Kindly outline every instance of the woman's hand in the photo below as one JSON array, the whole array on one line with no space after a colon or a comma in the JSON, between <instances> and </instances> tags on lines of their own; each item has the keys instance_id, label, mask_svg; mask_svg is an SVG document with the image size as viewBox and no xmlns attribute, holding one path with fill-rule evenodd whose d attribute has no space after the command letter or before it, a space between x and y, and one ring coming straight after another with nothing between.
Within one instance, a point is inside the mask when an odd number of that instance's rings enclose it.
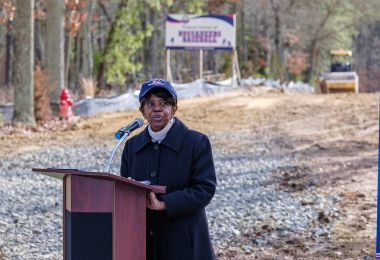
<instances>
[{"instance_id":1,"label":"woman's hand","mask_svg":"<svg viewBox=\"0 0 380 260\"><path fill-rule=\"evenodd\" d=\"M158 200L154 192L151 191L147 196L147 207L152 210L156 210L161 211L166 209L166 205L165 202L161 201Z\"/></svg>"}]
</instances>

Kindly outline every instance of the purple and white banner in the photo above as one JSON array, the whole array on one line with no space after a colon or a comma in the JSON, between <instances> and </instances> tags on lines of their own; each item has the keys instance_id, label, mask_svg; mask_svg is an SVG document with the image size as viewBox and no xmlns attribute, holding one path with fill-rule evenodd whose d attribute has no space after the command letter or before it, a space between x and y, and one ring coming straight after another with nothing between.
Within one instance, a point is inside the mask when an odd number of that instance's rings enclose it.
<instances>
[{"instance_id":1,"label":"purple and white banner","mask_svg":"<svg viewBox=\"0 0 380 260\"><path fill-rule=\"evenodd\" d=\"M167 49L220 49L231 50L235 49L236 43L236 18L235 14L227 15L219 15L215 14L201 15L179 14L168 14L166 20L166 29L165 44Z\"/></svg>"}]
</instances>

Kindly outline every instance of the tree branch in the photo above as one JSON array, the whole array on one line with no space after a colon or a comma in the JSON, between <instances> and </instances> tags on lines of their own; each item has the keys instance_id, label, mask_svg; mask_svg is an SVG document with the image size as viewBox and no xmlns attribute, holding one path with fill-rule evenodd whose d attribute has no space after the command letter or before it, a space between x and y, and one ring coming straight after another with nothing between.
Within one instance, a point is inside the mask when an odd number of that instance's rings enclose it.
<instances>
[{"instance_id":1,"label":"tree branch","mask_svg":"<svg viewBox=\"0 0 380 260\"><path fill-rule=\"evenodd\" d=\"M112 20L108 13L107 9L103 2L104 1L99 0L101 1L98 1L98 5L99 5L103 13L106 18L107 22L110 23L112 22Z\"/></svg>"}]
</instances>

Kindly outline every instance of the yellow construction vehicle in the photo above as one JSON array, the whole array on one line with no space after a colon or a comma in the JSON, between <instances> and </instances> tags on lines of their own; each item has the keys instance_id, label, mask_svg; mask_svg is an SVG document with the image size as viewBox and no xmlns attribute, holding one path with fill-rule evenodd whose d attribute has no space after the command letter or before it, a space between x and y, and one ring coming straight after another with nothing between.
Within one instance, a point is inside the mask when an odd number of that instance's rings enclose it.
<instances>
[{"instance_id":1,"label":"yellow construction vehicle","mask_svg":"<svg viewBox=\"0 0 380 260\"><path fill-rule=\"evenodd\" d=\"M330 72L326 73L322 73L320 77L319 82L320 89L322 93L350 92L359 93L359 81L357 73L353 71L352 66L352 51L346 50L333 50L330 52L331 56L331 65Z\"/></svg>"}]
</instances>

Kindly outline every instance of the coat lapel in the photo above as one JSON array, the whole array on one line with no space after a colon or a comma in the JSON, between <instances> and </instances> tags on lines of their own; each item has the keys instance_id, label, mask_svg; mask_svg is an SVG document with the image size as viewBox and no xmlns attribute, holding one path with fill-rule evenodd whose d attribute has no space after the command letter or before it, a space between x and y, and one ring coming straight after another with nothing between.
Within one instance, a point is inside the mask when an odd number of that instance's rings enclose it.
<instances>
[{"instance_id":1,"label":"coat lapel","mask_svg":"<svg viewBox=\"0 0 380 260\"><path fill-rule=\"evenodd\" d=\"M161 143L167 146L177 152L179 152L184 138L187 130L187 127L177 118L175 118L175 122L174 124L164 139Z\"/></svg>"},{"instance_id":2,"label":"coat lapel","mask_svg":"<svg viewBox=\"0 0 380 260\"><path fill-rule=\"evenodd\" d=\"M177 118L175 118L175 120L174 124L167 134L163 141L160 143L170 148L177 152L179 152L184 138L187 130L187 127ZM137 152L144 148L147 144L151 142L151 138L148 131L147 127L146 127L143 132L142 132L136 136L136 143L134 147L133 152Z\"/></svg>"},{"instance_id":3,"label":"coat lapel","mask_svg":"<svg viewBox=\"0 0 380 260\"><path fill-rule=\"evenodd\" d=\"M148 128L146 127L143 132L139 133L136 137L136 142L133 149L133 152L137 152L144 148L147 144L151 142L151 138L148 131Z\"/></svg>"}]
</instances>

